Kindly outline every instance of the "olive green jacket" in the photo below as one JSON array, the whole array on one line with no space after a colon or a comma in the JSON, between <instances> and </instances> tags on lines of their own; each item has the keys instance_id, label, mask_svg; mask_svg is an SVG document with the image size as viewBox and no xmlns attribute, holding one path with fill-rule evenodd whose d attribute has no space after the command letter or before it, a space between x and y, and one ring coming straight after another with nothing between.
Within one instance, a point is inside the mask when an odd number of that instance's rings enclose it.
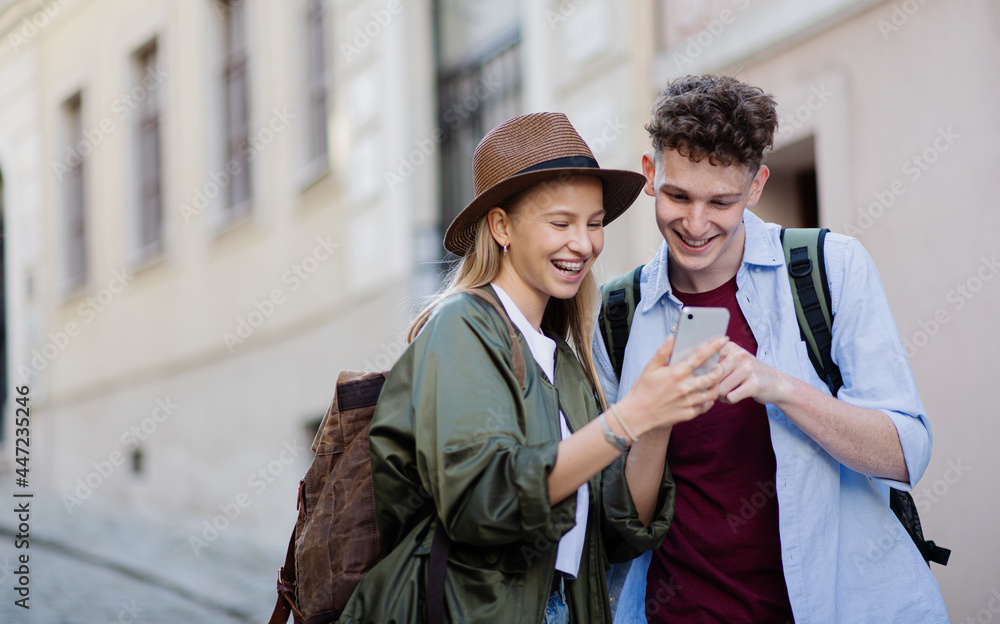
<instances>
[{"instance_id":1,"label":"olive green jacket","mask_svg":"<svg viewBox=\"0 0 1000 624\"><path fill-rule=\"evenodd\" d=\"M370 434L371 463L376 502L376 518L384 543L393 550L362 581L342 614L341 623L412 623L426 621L426 568L436 520L440 518L452 542L445 581L445 613L450 622L542 622L553 575L559 538L575 525L576 495L551 506L546 481L555 463L560 436L558 414L561 407L573 432L598 416L598 405L579 362L565 341L557 339L555 386L541 373L519 331L526 372L524 392L513 374L510 337L503 320L489 302L461 293L442 302L390 372L376 408ZM647 528L640 524L623 475L625 453L590 481L590 509L585 545L577 579L566 582L572 622L611 622L605 576L610 561L626 560L662 543L673 516L674 485L668 468L664 473L655 518ZM421 508L432 501L436 515L420 513Z\"/></svg>"}]
</instances>

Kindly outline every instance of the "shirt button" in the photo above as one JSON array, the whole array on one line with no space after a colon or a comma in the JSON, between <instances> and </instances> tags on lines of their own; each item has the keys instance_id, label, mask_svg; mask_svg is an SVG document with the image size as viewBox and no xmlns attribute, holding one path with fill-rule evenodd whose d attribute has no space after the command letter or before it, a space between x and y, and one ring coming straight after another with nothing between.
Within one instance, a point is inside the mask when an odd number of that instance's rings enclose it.
<instances>
[{"instance_id":1,"label":"shirt button","mask_svg":"<svg viewBox=\"0 0 1000 624\"><path fill-rule=\"evenodd\" d=\"M755 267L754 271L755 273L759 273L760 271L760 267Z\"/></svg>"},{"instance_id":2,"label":"shirt button","mask_svg":"<svg viewBox=\"0 0 1000 624\"><path fill-rule=\"evenodd\" d=\"M613 595L609 595L609 603L613 603L614 601L614 597Z\"/></svg>"},{"instance_id":3,"label":"shirt button","mask_svg":"<svg viewBox=\"0 0 1000 624\"><path fill-rule=\"evenodd\" d=\"M666 300L665 299L661 299L660 301L660 305L663 306L667 305L666 304Z\"/></svg>"},{"instance_id":4,"label":"shirt button","mask_svg":"<svg viewBox=\"0 0 1000 624\"><path fill-rule=\"evenodd\" d=\"M677 328L677 324L672 324L670 330L672 333L676 333Z\"/></svg>"}]
</instances>

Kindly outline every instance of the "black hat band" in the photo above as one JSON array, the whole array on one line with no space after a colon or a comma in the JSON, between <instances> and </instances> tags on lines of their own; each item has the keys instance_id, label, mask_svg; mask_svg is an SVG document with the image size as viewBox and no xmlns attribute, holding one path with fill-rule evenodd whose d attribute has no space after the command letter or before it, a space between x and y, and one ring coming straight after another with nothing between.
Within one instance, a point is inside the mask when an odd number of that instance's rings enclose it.
<instances>
[{"instance_id":1,"label":"black hat band","mask_svg":"<svg viewBox=\"0 0 1000 624\"><path fill-rule=\"evenodd\" d=\"M566 156L537 163L519 171L514 175L518 175L534 171L550 169L577 168L590 168L599 169L600 167L595 159L585 156Z\"/></svg>"}]
</instances>

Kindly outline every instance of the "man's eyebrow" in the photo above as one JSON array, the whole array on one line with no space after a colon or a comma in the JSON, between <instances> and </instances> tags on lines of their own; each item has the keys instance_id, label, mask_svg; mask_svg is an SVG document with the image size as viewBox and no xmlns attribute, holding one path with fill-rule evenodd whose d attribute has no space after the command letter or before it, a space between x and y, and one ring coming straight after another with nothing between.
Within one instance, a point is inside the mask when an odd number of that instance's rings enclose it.
<instances>
[{"instance_id":1,"label":"man's eyebrow","mask_svg":"<svg viewBox=\"0 0 1000 624\"><path fill-rule=\"evenodd\" d=\"M661 188L666 191L678 194L691 195L688 191L678 186L666 182ZM737 199L743 196L743 191L732 191L734 192L722 193L710 197L713 199Z\"/></svg>"}]
</instances>

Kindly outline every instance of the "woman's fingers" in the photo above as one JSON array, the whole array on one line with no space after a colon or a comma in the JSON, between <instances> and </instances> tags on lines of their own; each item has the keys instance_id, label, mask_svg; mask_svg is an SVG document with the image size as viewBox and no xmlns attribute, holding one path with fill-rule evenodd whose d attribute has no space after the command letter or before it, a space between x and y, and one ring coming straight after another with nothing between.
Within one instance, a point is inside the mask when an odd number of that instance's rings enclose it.
<instances>
[{"instance_id":1,"label":"woman's fingers","mask_svg":"<svg viewBox=\"0 0 1000 624\"><path fill-rule=\"evenodd\" d=\"M721 350L729 341L728 336L722 336L706 342L697 348L687 359L687 364L692 371L707 362L710 358Z\"/></svg>"},{"instance_id":2,"label":"woman's fingers","mask_svg":"<svg viewBox=\"0 0 1000 624\"><path fill-rule=\"evenodd\" d=\"M659 348L645 368L634 389L644 396L644 401L661 422L656 426L661 426L693 419L711 408L718 396L718 385L724 374L723 366L716 365L709 373L695 376L692 371L705 363L730 341L724 336L708 341L696 349L689 358L667 366L674 344L674 337L670 335Z\"/></svg>"},{"instance_id":3,"label":"woman's fingers","mask_svg":"<svg viewBox=\"0 0 1000 624\"><path fill-rule=\"evenodd\" d=\"M728 372L727 368L721 361L707 373L703 375L694 378L698 381L701 387L706 388L710 387L714 390L717 390L719 384L724 378Z\"/></svg>"},{"instance_id":4,"label":"woman's fingers","mask_svg":"<svg viewBox=\"0 0 1000 624\"><path fill-rule=\"evenodd\" d=\"M662 343L646 366L644 372L658 369L666 366L669 361L673 350L675 336L671 335Z\"/></svg>"},{"instance_id":5,"label":"woman's fingers","mask_svg":"<svg viewBox=\"0 0 1000 624\"><path fill-rule=\"evenodd\" d=\"M707 362L709 358L727 344L728 337L721 337L710 341L699 347L687 362L678 364L679 371L683 374L679 380L681 389L688 395L701 391L710 391L711 395L705 399L713 401L718 397L716 393L718 384L724 377L726 371L722 363L718 363L707 373L700 375L693 375L693 370Z\"/></svg>"}]
</instances>

